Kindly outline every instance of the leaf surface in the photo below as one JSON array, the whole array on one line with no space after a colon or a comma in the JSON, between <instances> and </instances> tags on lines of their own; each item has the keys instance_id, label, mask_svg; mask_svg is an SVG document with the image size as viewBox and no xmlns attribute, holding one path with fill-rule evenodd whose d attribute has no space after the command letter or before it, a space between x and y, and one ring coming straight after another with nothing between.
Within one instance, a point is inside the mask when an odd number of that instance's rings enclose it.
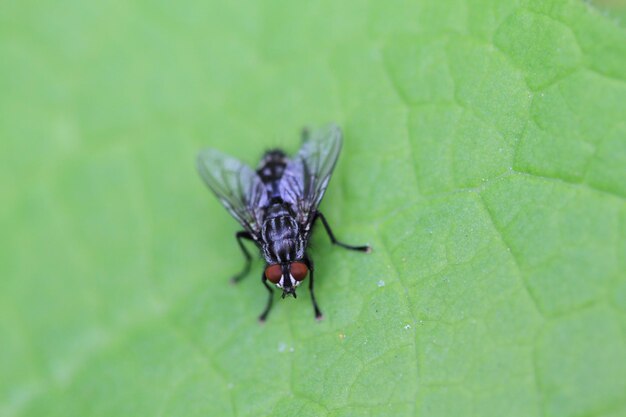
<instances>
[{"instance_id":1,"label":"leaf surface","mask_svg":"<svg viewBox=\"0 0 626 417\"><path fill-rule=\"evenodd\" d=\"M0 416L360 416L626 416L626 30L587 4L571 0L519 1L477 0L301 3L276 1L172 4L164 2L4 2L0 7L0 197ZM321 125L333 121L344 127L344 150L322 207L338 238L353 244L371 243L375 250L370 256L331 247L320 229L313 238L317 296L326 319L316 324L305 287L296 299L278 300L265 327L255 322L266 300L259 261L248 278L235 288L226 282L244 262L234 239L237 225L202 184L193 166L197 150L209 145L254 164L264 149L279 146L295 152L302 125Z\"/></svg>"}]
</instances>

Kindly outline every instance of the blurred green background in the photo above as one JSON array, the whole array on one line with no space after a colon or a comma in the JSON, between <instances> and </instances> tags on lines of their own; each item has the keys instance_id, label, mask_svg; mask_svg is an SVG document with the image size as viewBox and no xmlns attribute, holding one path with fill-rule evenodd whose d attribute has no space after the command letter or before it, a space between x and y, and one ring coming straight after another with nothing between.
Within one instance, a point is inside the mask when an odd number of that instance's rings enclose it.
<instances>
[{"instance_id":1,"label":"blurred green background","mask_svg":"<svg viewBox=\"0 0 626 417\"><path fill-rule=\"evenodd\" d=\"M626 40L624 3L612 1L588 3L571 0L415 0L323 2L150 2L0 1L0 416L8 416L560 416L626 417ZM194 161L197 150L210 145L254 164L268 146L297 150L300 129L333 121L345 128L345 147L322 208L338 236L347 242L372 244L375 252L368 256L331 247L322 232L314 236L312 252L317 266L317 295L326 320L315 323L306 288L297 299L278 300L265 327L256 322L267 295L260 283L261 261L239 287L228 286L227 279L243 265L233 234L239 228L199 180Z\"/></svg>"}]
</instances>

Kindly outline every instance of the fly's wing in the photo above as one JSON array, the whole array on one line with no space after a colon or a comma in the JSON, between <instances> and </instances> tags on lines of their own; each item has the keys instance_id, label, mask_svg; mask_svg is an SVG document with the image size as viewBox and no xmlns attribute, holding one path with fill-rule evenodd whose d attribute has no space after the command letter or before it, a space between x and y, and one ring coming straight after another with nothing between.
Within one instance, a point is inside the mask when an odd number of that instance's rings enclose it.
<instances>
[{"instance_id":1,"label":"fly's wing","mask_svg":"<svg viewBox=\"0 0 626 417\"><path fill-rule=\"evenodd\" d=\"M263 207L267 204L266 191L260 179L254 170L244 163L234 158L213 149L205 149L198 154L197 161L198 170L205 183L214 193L231 214L246 230L254 235L258 235L261 228Z\"/></svg>"},{"instance_id":2,"label":"fly's wing","mask_svg":"<svg viewBox=\"0 0 626 417\"><path fill-rule=\"evenodd\" d=\"M297 212L299 222L304 225L310 223L323 197L340 152L342 144L342 133L339 127L334 124L323 128L316 130L305 136L303 144L297 156L290 160L281 181L281 193L285 200L293 204Z\"/></svg>"}]
</instances>

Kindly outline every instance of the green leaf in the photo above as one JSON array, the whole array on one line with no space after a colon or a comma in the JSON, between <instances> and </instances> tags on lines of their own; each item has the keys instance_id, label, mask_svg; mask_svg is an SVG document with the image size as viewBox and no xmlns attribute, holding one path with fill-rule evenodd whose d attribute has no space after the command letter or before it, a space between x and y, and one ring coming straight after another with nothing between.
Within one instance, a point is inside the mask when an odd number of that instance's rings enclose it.
<instances>
[{"instance_id":1,"label":"green leaf","mask_svg":"<svg viewBox=\"0 0 626 417\"><path fill-rule=\"evenodd\" d=\"M63 2L3 2L0 6L0 277L0 416L297 416L573 416L626 416L626 30L587 4L572 0L441 0L374 2L190 2ZM322 125L332 120L344 127L346 145L322 208L339 238L354 244L371 243L375 251L369 256L332 247L321 229L314 237L311 251L316 263L317 295L326 320L316 323L306 287L297 299L277 300L265 327L255 321L266 301L259 260L248 278L235 288L226 282L244 262L233 236L239 227L202 184L193 166L196 150L209 145L254 163L266 147L281 146L294 152L302 125Z\"/></svg>"}]
</instances>

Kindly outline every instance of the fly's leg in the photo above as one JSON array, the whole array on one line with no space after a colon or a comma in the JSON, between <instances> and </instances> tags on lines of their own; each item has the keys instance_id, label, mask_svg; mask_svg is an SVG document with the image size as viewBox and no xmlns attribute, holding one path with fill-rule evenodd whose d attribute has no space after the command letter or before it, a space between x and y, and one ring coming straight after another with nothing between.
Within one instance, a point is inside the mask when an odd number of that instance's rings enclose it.
<instances>
[{"instance_id":1,"label":"fly's leg","mask_svg":"<svg viewBox=\"0 0 626 417\"><path fill-rule=\"evenodd\" d=\"M309 270L309 288L312 302L314 309L315 317L318 321L323 319L323 316L320 310L315 297L314 290L314 267L313 263L309 257L305 255L304 262Z\"/></svg>"},{"instance_id":2,"label":"fly's leg","mask_svg":"<svg viewBox=\"0 0 626 417\"><path fill-rule=\"evenodd\" d=\"M231 278L230 282L234 284L238 283L242 279L249 273L251 265L252 258L249 252L244 245L242 239L254 240L248 231L241 231L236 233L236 238L239 246L244 255L245 259L245 264L243 270L238 274Z\"/></svg>"},{"instance_id":3,"label":"fly's leg","mask_svg":"<svg viewBox=\"0 0 626 417\"><path fill-rule=\"evenodd\" d=\"M308 140L310 136L310 132L309 128L305 127L301 130L301 140L304 142Z\"/></svg>"},{"instance_id":4,"label":"fly's leg","mask_svg":"<svg viewBox=\"0 0 626 417\"><path fill-rule=\"evenodd\" d=\"M264 323L267 317L267 316L271 309L273 301L273 291L271 287L267 282L267 279L264 272L262 275L262 282L268 291L268 300L265 308L261 315L259 317L259 322Z\"/></svg>"},{"instance_id":5,"label":"fly's leg","mask_svg":"<svg viewBox=\"0 0 626 417\"><path fill-rule=\"evenodd\" d=\"M372 249L369 245L359 246L355 246L346 244L337 240L334 235L327 221L321 212L317 211L315 217L314 222L319 218L324 226L324 227L327 232L332 243L333 244L340 246L347 249L369 253Z\"/></svg>"}]
</instances>

